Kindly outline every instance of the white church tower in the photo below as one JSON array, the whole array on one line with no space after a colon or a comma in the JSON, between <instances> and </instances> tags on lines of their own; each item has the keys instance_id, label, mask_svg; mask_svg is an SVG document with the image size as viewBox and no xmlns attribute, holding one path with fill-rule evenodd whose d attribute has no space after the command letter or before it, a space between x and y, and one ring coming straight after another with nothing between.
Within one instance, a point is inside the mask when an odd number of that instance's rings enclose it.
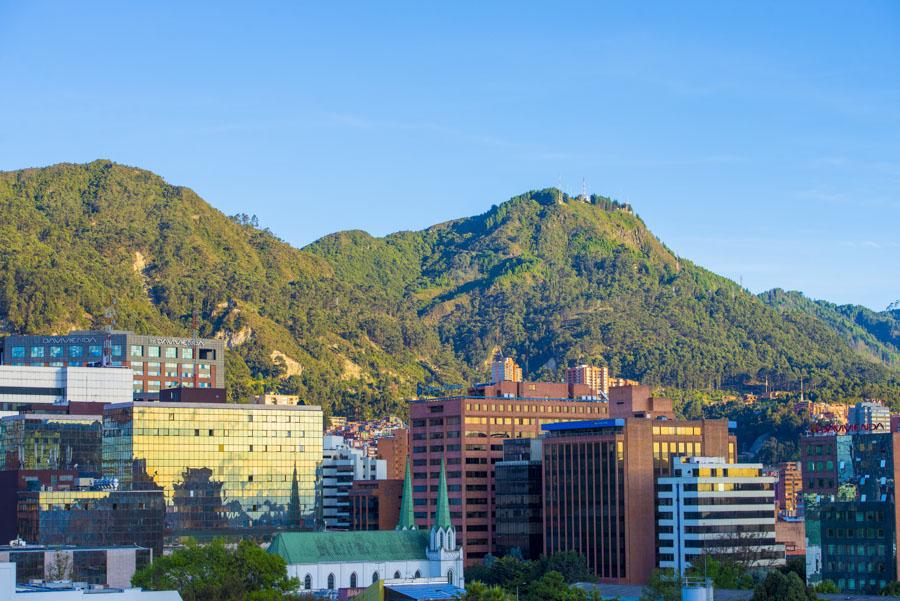
<instances>
[{"instance_id":1,"label":"white church tower","mask_svg":"<svg viewBox=\"0 0 900 601\"><path fill-rule=\"evenodd\" d=\"M436 513L434 522L429 535L429 544L426 554L432 566L432 577L439 577L446 578L447 582L462 588L464 584L463 561L462 549L457 544L456 533L451 521L450 514L447 488L445 463L442 459L439 481Z\"/></svg>"}]
</instances>

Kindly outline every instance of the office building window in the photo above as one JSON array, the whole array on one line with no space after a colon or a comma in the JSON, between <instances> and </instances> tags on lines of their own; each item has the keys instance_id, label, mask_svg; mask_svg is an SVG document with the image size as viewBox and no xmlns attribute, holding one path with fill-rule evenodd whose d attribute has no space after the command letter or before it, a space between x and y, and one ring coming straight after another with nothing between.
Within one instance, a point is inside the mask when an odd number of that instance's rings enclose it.
<instances>
[{"instance_id":1,"label":"office building window","mask_svg":"<svg viewBox=\"0 0 900 601\"><path fill-rule=\"evenodd\" d=\"M55 361L57 362L50 362L49 365L51 367L62 367L64 366L63 362L59 361Z\"/></svg>"},{"instance_id":2,"label":"office building window","mask_svg":"<svg viewBox=\"0 0 900 601\"><path fill-rule=\"evenodd\" d=\"M64 356L63 347L61 346L49 346L49 353L51 358L61 358Z\"/></svg>"},{"instance_id":3,"label":"office building window","mask_svg":"<svg viewBox=\"0 0 900 601\"><path fill-rule=\"evenodd\" d=\"M25 358L25 346L14 346L11 350L11 356L14 358Z\"/></svg>"},{"instance_id":4,"label":"office building window","mask_svg":"<svg viewBox=\"0 0 900 601\"><path fill-rule=\"evenodd\" d=\"M139 345L131 345L131 356L135 357L139 357L143 355L143 346Z\"/></svg>"},{"instance_id":5,"label":"office building window","mask_svg":"<svg viewBox=\"0 0 900 601\"><path fill-rule=\"evenodd\" d=\"M88 349L88 353L90 357L100 357L102 354L102 345L89 345Z\"/></svg>"},{"instance_id":6,"label":"office building window","mask_svg":"<svg viewBox=\"0 0 900 601\"><path fill-rule=\"evenodd\" d=\"M121 357L123 353L122 345L114 344L112 345L111 346L111 352L112 356L119 357Z\"/></svg>"},{"instance_id":7,"label":"office building window","mask_svg":"<svg viewBox=\"0 0 900 601\"><path fill-rule=\"evenodd\" d=\"M173 347L167 347L169 348L165 348L165 358L177 358L178 353L178 349Z\"/></svg>"},{"instance_id":8,"label":"office building window","mask_svg":"<svg viewBox=\"0 0 900 601\"><path fill-rule=\"evenodd\" d=\"M43 358L44 356L44 347L32 347L31 350L31 355L30 353L31 358Z\"/></svg>"},{"instance_id":9,"label":"office building window","mask_svg":"<svg viewBox=\"0 0 900 601\"><path fill-rule=\"evenodd\" d=\"M70 345L69 348L69 357L74 358L79 358L83 356L84 349L82 345Z\"/></svg>"},{"instance_id":10,"label":"office building window","mask_svg":"<svg viewBox=\"0 0 900 601\"><path fill-rule=\"evenodd\" d=\"M153 357L160 357L160 347L156 346L151 346L149 347L148 348L148 356Z\"/></svg>"},{"instance_id":11,"label":"office building window","mask_svg":"<svg viewBox=\"0 0 900 601\"><path fill-rule=\"evenodd\" d=\"M189 348L182 348L181 351L181 357L184 359L193 359L193 349Z\"/></svg>"}]
</instances>

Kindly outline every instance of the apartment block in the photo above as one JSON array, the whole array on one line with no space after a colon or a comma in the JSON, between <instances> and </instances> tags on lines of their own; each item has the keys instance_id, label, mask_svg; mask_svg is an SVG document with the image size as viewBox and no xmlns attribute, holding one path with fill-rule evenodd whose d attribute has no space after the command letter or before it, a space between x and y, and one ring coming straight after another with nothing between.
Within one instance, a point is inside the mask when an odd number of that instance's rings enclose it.
<instances>
[{"instance_id":1,"label":"apartment block","mask_svg":"<svg viewBox=\"0 0 900 601\"><path fill-rule=\"evenodd\" d=\"M351 530L351 506L350 491L354 481L374 481L386 479L386 461L370 457L361 449L349 446L344 438L334 435L326 435L324 439L323 455L318 482L318 500L321 518L328 530Z\"/></svg>"},{"instance_id":2,"label":"apartment block","mask_svg":"<svg viewBox=\"0 0 900 601\"><path fill-rule=\"evenodd\" d=\"M566 369L566 383L571 384L584 384L590 387L594 394L598 396L607 396L609 392L609 372L608 367L582 364L578 366Z\"/></svg>"},{"instance_id":3,"label":"apartment block","mask_svg":"<svg viewBox=\"0 0 900 601\"><path fill-rule=\"evenodd\" d=\"M377 457L384 460L386 464L387 479L402 480L404 477L405 469L409 454L409 432L407 428L398 428L393 431L391 435L378 438L376 442L377 452Z\"/></svg>"},{"instance_id":4,"label":"apartment block","mask_svg":"<svg viewBox=\"0 0 900 601\"><path fill-rule=\"evenodd\" d=\"M352 483L348 494L350 509L349 530L393 530L399 522L403 485L403 479L382 479L380 480L357 480Z\"/></svg>"}]
</instances>

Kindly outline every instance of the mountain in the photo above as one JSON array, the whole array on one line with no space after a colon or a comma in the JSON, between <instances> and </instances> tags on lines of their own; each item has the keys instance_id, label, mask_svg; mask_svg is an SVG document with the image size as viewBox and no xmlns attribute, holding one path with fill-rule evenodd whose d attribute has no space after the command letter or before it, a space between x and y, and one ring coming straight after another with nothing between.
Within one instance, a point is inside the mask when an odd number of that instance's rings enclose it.
<instances>
[{"instance_id":1,"label":"mountain","mask_svg":"<svg viewBox=\"0 0 900 601\"><path fill-rule=\"evenodd\" d=\"M900 367L900 311L889 308L882 312L876 312L858 305L838 305L822 300L809 299L800 292L776 289L760 294L760 298L766 303L785 315L804 314L825 322L854 350L873 361L883 363L890 366Z\"/></svg>"},{"instance_id":2,"label":"mountain","mask_svg":"<svg viewBox=\"0 0 900 601\"><path fill-rule=\"evenodd\" d=\"M150 172L103 161L0 173L0 328L7 331L56 333L97 325L106 308L115 302L118 327L175 334L189 332L192 312L198 311L201 334L227 340L228 382L233 398L264 388L297 393L336 412L367 414L403 410L402 400L413 395L417 383L461 383L485 378L485 362L498 348L520 360L530 377L559 377L561 367L572 361L604 360L615 374L685 388L744 385L766 377L776 386L793 389L801 376L819 398L892 396L900 392L900 372L877 319L859 327L862 349L823 316L767 302L727 280L671 253L629 207L599 196L576 200L551 189L527 193L490 208L485 214L379 238L357 230L331 234L302 249L293 248L245 216L226 217L188 189L171 185Z\"/></svg>"}]
</instances>

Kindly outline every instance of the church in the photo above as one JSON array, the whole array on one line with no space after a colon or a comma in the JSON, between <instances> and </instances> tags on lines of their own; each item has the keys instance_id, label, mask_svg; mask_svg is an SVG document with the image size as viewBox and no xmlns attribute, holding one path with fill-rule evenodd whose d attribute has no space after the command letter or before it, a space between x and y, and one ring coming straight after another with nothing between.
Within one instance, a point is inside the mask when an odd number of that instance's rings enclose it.
<instances>
[{"instance_id":1,"label":"church","mask_svg":"<svg viewBox=\"0 0 900 601\"><path fill-rule=\"evenodd\" d=\"M418 529L414 520L410 469L407 461L399 523L394 531L339 531L278 533L267 551L283 558L287 565L288 576L298 578L301 590L316 591L346 589L363 589L380 580L444 579L449 584L464 588L463 553L457 542L456 533L450 518L445 466L442 460L438 491L438 501L434 521L428 533Z\"/></svg>"}]
</instances>

